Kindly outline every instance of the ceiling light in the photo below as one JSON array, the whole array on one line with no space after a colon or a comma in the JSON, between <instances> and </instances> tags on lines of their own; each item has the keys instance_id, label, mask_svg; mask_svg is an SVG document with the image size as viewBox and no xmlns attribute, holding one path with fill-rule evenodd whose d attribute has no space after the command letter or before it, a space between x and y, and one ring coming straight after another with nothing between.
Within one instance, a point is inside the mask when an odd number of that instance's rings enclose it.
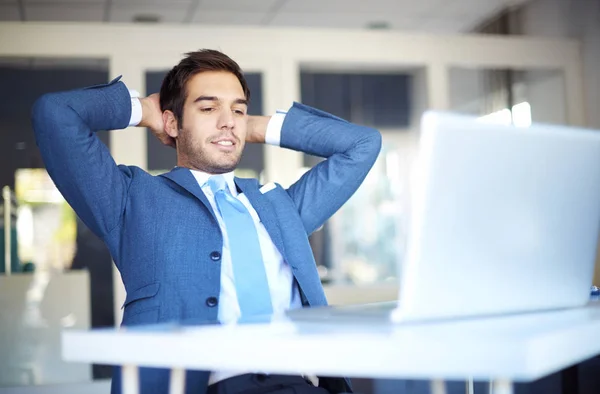
<instances>
[{"instance_id":1,"label":"ceiling light","mask_svg":"<svg viewBox=\"0 0 600 394\"><path fill-rule=\"evenodd\" d=\"M160 18L158 15L152 14L138 14L133 17L132 20L135 23L156 23L160 22Z\"/></svg>"},{"instance_id":2,"label":"ceiling light","mask_svg":"<svg viewBox=\"0 0 600 394\"><path fill-rule=\"evenodd\" d=\"M372 30L387 30L391 29L391 26L389 22L385 21L373 21L368 23L367 22L366 28Z\"/></svg>"}]
</instances>

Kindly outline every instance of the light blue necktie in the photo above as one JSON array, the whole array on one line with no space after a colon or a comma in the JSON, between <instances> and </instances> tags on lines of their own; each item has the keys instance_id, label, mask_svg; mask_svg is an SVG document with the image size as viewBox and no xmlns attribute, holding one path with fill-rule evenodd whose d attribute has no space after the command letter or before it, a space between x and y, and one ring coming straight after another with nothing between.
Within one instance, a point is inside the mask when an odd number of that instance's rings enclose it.
<instances>
[{"instance_id":1,"label":"light blue necktie","mask_svg":"<svg viewBox=\"0 0 600 394\"><path fill-rule=\"evenodd\" d=\"M272 314L273 310L267 278L262 256L257 232L252 217L244 205L230 193L226 180L222 175L209 177L208 183L215 197L215 201L225 224L230 250L236 291L242 318L246 318L258 315Z\"/></svg>"}]
</instances>

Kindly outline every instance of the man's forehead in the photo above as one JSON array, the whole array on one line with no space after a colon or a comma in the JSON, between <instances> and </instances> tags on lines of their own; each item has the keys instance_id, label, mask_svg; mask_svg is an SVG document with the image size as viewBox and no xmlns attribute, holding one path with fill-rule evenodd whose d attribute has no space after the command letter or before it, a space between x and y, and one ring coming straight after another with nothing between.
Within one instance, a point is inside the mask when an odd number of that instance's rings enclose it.
<instances>
[{"instance_id":1,"label":"man's forehead","mask_svg":"<svg viewBox=\"0 0 600 394\"><path fill-rule=\"evenodd\" d=\"M204 99L208 101L231 102L245 100L245 96L242 89L237 89L229 87L205 86L192 88L188 92L187 101L193 101L191 102L202 101L199 99Z\"/></svg>"},{"instance_id":2,"label":"man's forehead","mask_svg":"<svg viewBox=\"0 0 600 394\"><path fill-rule=\"evenodd\" d=\"M225 90L236 90L243 92L242 85L236 76L230 73L224 72L204 72L197 74L188 80L188 90L206 89Z\"/></svg>"}]
</instances>

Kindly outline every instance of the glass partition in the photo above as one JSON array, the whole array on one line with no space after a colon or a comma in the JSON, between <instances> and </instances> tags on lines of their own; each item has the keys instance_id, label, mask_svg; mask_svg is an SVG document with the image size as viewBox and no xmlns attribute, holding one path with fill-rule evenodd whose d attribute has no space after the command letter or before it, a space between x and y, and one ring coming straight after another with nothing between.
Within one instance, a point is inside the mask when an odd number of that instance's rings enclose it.
<instances>
[{"instance_id":1,"label":"glass partition","mask_svg":"<svg viewBox=\"0 0 600 394\"><path fill-rule=\"evenodd\" d=\"M0 271L0 386L40 385L90 381L94 378L111 377L111 367L67 363L62 360L60 334L62 329L114 326L113 301L112 260L106 246L76 216L47 174L33 135L30 116L33 102L44 93L69 90L108 82L108 60L102 59L0 58L0 100L3 104L0 108L0 185L4 188L7 204L2 205L2 218L7 217L7 226L0 224L2 251ZM109 132L98 132L99 139L108 146L110 140ZM7 248L10 261L4 261Z\"/></svg>"},{"instance_id":2,"label":"glass partition","mask_svg":"<svg viewBox=\"0 0 600 394\"><path fill-rule=\"evenodd\" d=\"M416 151L420 118L427 105L424 69L408 69L380 72L371 70L347 72L302 72L301 77L301 93L303 102L342 117L352 122L377 128L383 134L383 147L379 158L361 186L348 202L319 230L312 235L310 239L323 282L337 284L348 283L364 285L387 281L396 281L400 273L403 258L408 218L407 200L410 167ZM322 159L304 154L305 171Z\"/></svg>"},{"instance_id":3,"label":"glass partition","mask_svg":"<svg viewBox=\"0 0 600 394\"><path fill-rule=\"evenodd\" d=\"M513 124L520 127L526 127L533 123L567 124L567 120L564 77L563 72L558 70L527 70L505 69L472 69L455 67L450 69L450 110L480 117L486 121L507 124Z\"/></svg>"}]
</instances>

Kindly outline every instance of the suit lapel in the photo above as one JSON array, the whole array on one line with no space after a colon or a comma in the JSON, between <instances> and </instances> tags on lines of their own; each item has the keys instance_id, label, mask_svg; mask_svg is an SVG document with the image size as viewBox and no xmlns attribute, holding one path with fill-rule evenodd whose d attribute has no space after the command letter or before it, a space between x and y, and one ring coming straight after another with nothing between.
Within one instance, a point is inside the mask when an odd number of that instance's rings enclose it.
<instances>
[{"instance_id":1,"label":"suit lapel","mask_svg":"<svg viewBox=\"0 0 600 394\"><path fill-rule=\"evenodd\" d=\"M202 192L201 188L196 179L193 175L189 169L181 167L177 167L167 173L159 175L166 178L167 178L174 182L186 190L194 196L203 203L210 213L215 221L218 222L213 211L212 207L204 193Z\"/></svg>"},{"instance_id":2,"label":"suit lapel","mask_svg":"<svg viewBox=\"0 0 600 394\"><path fill-rule=\"evenodd\" d=\"M257 180L251 179L237 178L236 176L235 181L236 185L247 198L257 213L273 242L282 255L286 260L284 247L280 229L276 215L271 202L266 196L259 191Z\"/></svg>"},{"instance_id":3,"label":"suit lapel","mask_svg":"<svg viewBox=\"0 0 600 394\"><path fill-rule=\"evenodd\" d=\"M276 216L270 200L259 191L257 180L240 178L235 177L235 182L240 191L244 193L257 213L273 242L284 258L286 258L283 240ZM167 178L179 185L194 196L204 204L216 222L217 221L211 205L192 174L187 168L177 167L171 171L160 176Z\"/></svg>"}]
</instances>

